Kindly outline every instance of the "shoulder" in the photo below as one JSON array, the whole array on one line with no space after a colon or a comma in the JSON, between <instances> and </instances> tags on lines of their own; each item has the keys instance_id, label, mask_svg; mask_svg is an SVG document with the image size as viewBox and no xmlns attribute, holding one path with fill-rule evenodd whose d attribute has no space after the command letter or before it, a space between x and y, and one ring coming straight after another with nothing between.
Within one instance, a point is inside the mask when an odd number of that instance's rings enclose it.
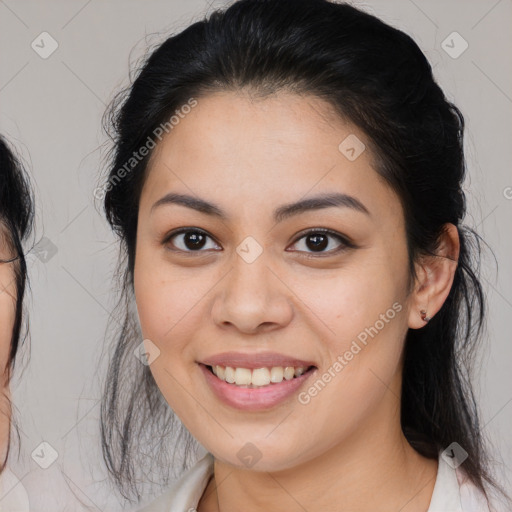
<instances>
[{"instance_id":1,"label":"shoulder","mask_svg":"<svg viewBox=\"0 0 512 512\"><path fill-rule=\"evenodd\" d=\"M213 454L207 453L190 468L162 495L139 510L139 512L188 512L195 509L213 472Z\"/></svg>"}]
</instances>

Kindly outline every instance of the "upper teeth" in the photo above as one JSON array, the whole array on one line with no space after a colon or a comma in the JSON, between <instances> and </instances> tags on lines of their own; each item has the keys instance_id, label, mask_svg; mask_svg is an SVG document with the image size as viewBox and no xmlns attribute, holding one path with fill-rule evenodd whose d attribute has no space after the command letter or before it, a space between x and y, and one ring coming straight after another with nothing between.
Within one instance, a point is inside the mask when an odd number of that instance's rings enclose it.
<instances>
[{"instance_id":1,"label":"upper teeth","mask_svg":"<svg viewBox=\"0 0 512 512\"><path fill-rule=\"evenodd\" d=\"M217 365L212 367L213 373L220 379L226 382L235 384L241 386L265 386L271 383L279 383L284 380L290 380L301 375L306 371L307 367L282 367L262 368L254 369L226 367Z\"/></svg>"}]
</instances>

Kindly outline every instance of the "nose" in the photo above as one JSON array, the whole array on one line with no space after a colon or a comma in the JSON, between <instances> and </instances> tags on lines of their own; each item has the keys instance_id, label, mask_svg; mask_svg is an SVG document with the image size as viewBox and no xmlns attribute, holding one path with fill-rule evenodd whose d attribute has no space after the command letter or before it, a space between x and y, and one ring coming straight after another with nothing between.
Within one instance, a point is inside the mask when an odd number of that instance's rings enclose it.
<instances>
[{"instance_id":1,"label":"nose","mask_svg":"<svg viewBox=\"0 0 512 512\"><path fill-rule=\"evenodd\" d=\"M224 329L231 328L247 334L254 334L260 332L267 332L284 327L290 323L294 312L292 300L293 295L281 276L269 266L269 262L264 253L250 264L237 254L234 258L234 265L216 289L217 293L214 299L212 310L213 321L220 327Z\"/></svg>"}]
</instances>

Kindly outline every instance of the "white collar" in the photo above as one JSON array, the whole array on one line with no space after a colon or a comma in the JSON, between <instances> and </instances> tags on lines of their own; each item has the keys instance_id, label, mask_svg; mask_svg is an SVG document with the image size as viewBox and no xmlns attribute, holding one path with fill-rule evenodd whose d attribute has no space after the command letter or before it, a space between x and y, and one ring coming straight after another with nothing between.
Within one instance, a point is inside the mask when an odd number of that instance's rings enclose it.
<instances>
[{"instance_id":1,"label":"white collar","mask_svg":"<svg viewBox=\"0 0 512 512\"><path fill-rule=\"evenodd\" d=\"M438 458L438 470L431 501L427 512L462 512L460 490L456 470L450 466L440 454Z\"/></svg>"},{"instance_id":2,"label":"white collar","mask_svg":"<svg viewBox=\"0 0 512 512\"><path fill-rule=\"evenodd\" d=\"M481 493L472 483L467 480L461 485L458 480L463 481L464 477L462 472L453 468L445 461L440 452L438 459L438 471L430 504L427 512L487 512L488 508ZM139 512L188 512L196 509L213 472L214 460L213 455L208 452L183 474L179 480L164 494L144 508Z\"/></svg>"}]
</instances>

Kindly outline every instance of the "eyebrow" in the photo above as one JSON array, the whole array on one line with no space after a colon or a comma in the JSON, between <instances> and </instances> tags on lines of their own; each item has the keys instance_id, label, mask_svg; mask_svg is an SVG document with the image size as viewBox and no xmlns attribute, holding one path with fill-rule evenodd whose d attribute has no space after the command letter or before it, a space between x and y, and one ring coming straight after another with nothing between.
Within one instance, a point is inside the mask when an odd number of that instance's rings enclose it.
<instances>
[{"instance_id":1,"label":"eyebrow","mask_svg":"<svg viewBox=\"0 0 512 512\"><path fill-rule=\"evenodd\" d=\"M280 206L274 212L274 221L277 223L296 215L309 211L322 209L332 207L349 208L362 213L371 217L369 210L356 198L347 194L337 193L323 194ZM214 216L226 221L229 220L229 215L216 205L200 198L184 194L172 193L168 193L153 204L150 214L157 208L164 205L175 204L181 205L195 210L208 215Z\"/></svg>"}]
</instances>

